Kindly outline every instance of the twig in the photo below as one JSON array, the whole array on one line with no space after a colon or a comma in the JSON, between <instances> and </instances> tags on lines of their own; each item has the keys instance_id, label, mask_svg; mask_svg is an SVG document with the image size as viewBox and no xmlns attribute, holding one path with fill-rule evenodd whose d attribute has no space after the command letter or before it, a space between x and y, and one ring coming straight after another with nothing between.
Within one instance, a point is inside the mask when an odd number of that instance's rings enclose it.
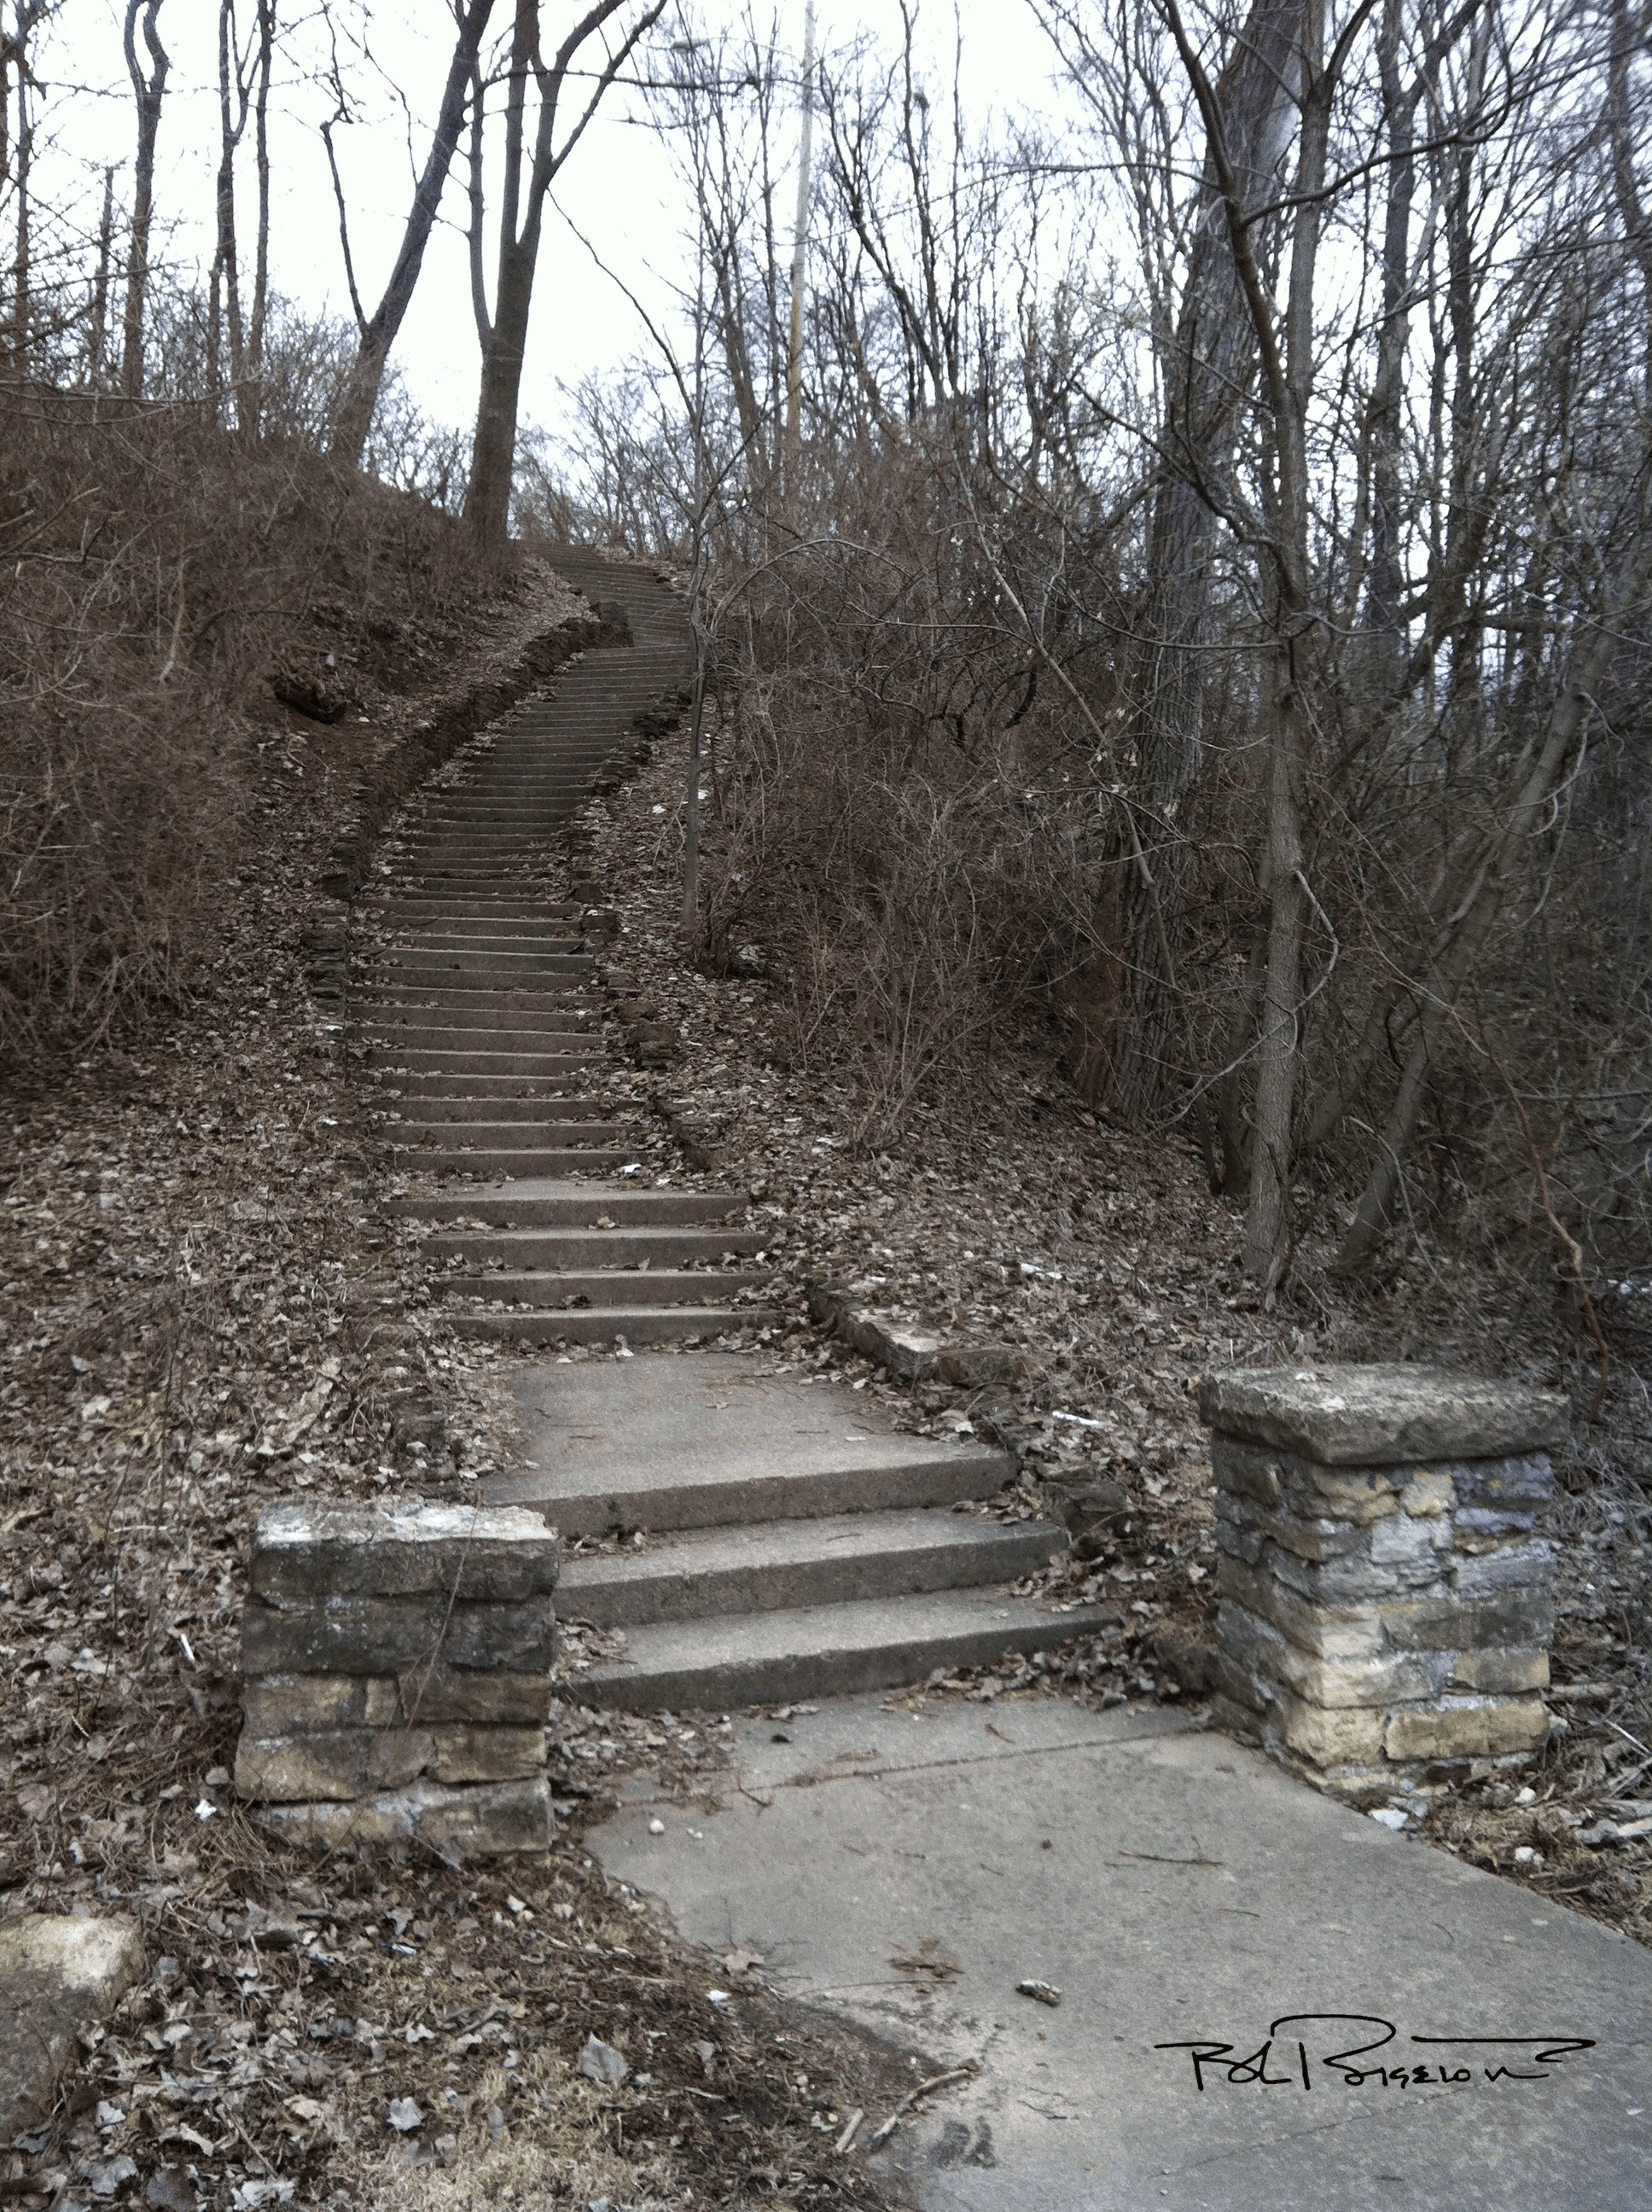
<instances>
[{"instance_id":1,"label":"twig","mask_svg":"<svg viewBox=\"0 0 1652 2212\"><path fill-rule=\"evenodd\" d=\"M878 2149L891 2136L902 2118L929 2093L972 2077L979 2071L978 2067L973 2063L938 2075L920 2084L901 2101L885 2122L868 2138L866 2148L869 2153Z\"/></svg>"},{"instance_id":2,"label":"twig","mask_svg":"<svg viewBox=\"0 0 1652 2212\"><path fill-rule=\"evenodd\" d=\"M856 2107L852 2111L835 2145L835 2154L840 2156L846 2156L865 2118L864 2108Z\"/></svg>"}]
</instances>

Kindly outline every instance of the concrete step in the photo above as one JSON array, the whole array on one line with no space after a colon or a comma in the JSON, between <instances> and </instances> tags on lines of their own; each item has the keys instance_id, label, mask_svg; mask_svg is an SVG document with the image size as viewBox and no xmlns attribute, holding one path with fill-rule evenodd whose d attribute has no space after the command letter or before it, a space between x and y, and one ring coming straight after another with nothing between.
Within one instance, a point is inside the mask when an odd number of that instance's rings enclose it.
<instances>
[{"instance_id":1,"label":"concrete step","mask_svg":"<svg viewBox=\"0 0 1652 2212\"><path fill-rule=\"evenodd\" d=\"M872 1690L920 1681L934 1668L989 1665L1011 1650L1030 1653L1102 1627L1108 1620L1099 1607L1055 1614L1001 1594L947 1590L900 1597L726 1617L717 1622L653 1623L629 1630L624 1660L603 1663L567 1685L571 1696L584 1705L633 1711L687 1708L723 1711L751 1704Z\"/></svg>"},{"instance_id":2,"label":"concrete step","mask_svg":"<svg viewBox=\"0 0 1652 2212\"><path fill-rule=\"evenodd\" d=\"M576 1300L609 1308L691 1304L704 1308L745 1291L765 1291L774 1279L769 1272L717 1265L679 1269L652 1266L629 1270L608 1269L516 1272L464 1269L434 1274L429 1280L432 1291L458 1297L493 1298L546 1310L572 1309Z\"/></svg>"},{"instance_id":3,"label":"concrete step","mask_svg":"<svg viewBox=\"0 0 1652 2212\"><path fill-rule=\"evenodd\" d=\"M615 1528L674 1531L822 1518L864 1512L942 1507L994 1494L1014 1474L1010 1455L974 1442L938 1441L871 1430L855 1419L859 1401L833 1385L793 1393L783 1427L767 1421L738 1376L731 1378L728 1399L693 1430L696 1382L691 1362L717 1362L717 1354L683 1355L683 1375L659 1383L674 1393L659 1423L641 1400L624 1409L623 1425L592 1426L581 1417L579 1382L526 1377L519 1393L519 1414L526 1440L526 1464L477 1485L489 1504L529 1505L543 1513L568 1536L599 1534ZM749 1325L757 1309L739 1310L740 1325ZM536 1390L543 1396L539 1406L523 1394Z\"/></svg>"},{"instance_id":4,"label":"concrete step","mask_svg":"<svg viewBox=\"0 0 1652 2212\"><path fill-rule=\"evenodd\" d=\"M382 1133L391 1145L416 1146L432 1143L459 1149L484 1146L505 1151L532 1150L546 1142L573 1147L597 1144L616 1145L628 1133L622 1124L574 1115L537 1121L521 1119L431 1119L422 1115L388 1120ZM621 1154L621 1164L629 1164L631 1155Z\"/></svg>"},{"instance_id":5,"label":"concrete step","mask_svg":"<svg viewBox=\"0 0 1652 2212\"><path fill-rule=\"evenodd\" d=\"M521 1228L587 1227L602 1215L625 1227L727 1224L726 1216L744 1210L744 1201L734 1193L632 1188L627 1184L565 1185L551 1178L531 1185L518 1182L498 1190L475 1194L446 1208L446 1218L478 1212L477 1196L487 1200L486 1219ZM432 1218L443 1217L413 1201L391 1201L392 1210Z\"/></svg>"},{"instance_id":6,"label":"concrete step","mask_svg":"<svg viewBox=\"0 0 1652 2212\"><path fill-rule=\"evenodd\" d=\"M502 927L561 921L566 927L576 925L583 908L574 902L529 902L503 894L465 901L448 900L404 892L363 902L363 912L376 923L386 926L451 919L472 920Z\"/></svg>"},{"instance_id":7,"label":"concrete step","mask_svg":"<svg viewBox=\"0 0 1652 2212\"><path fill-rule=\"evenodd\" d=\"M446 931L440 936L381 947L371 963L390 979L401 982L415 975L429 975L439 981L525 979L530 978L580 980L592 975L592 962L587 952L548 947L470 944Z\"/></svg>"},{"instance_id":8,"label":"concrete step","mask_svg":"<svg viewBox=\"0 0 1652 2212\"><path fill-rule=\"evenodd\" d=\"M513 1019L500 1015L483 1024L452 1023L439 1012L421 1019L417 1016L393 1020L362 1018L361 1032L397 1050L473 1050L488 1053L542 1050L564 1054L581 1051L582 1042L593 1036L590 1024L569 1024L560 1025L529 1013Z\"/></svg>"},{"instance_id":9,"label":"concrete step","mask_svg":"<svg viewBox=\"0 0 1652 2212\"><path fill-rule=\"evenodd\" d=\"M578 1066L546 1075L465 1073L463 1077L463 1098L467 1109L480 1109L491 1103L525 1104L561 1103L584 1093L593 1062L582 1060ZM447 1069L405 1068L397 1066L394 1054L382 1048L370 1048L369 1057L377 1050L380 1063L372 1069L380 1106L399 1101L418 1103L422 1112L426 1100L446 1100L454 1097L460 1079Z\"/></svg>"},{"instance_id":10,"label":"concrete step","mask_svg":"<svg viewBox=\"0 0 1652 2212\"><path fill-rule=\"evenodd\" d=\"M452 1334L476 1340L507 1341L521 1340L544 1344L610 1343L623 1339L629 1349L689 1340L715 1340L738 1331L777 1327L785 1317L779 1310L762 1308L595 1306L568 1310L507 1307L499 1310L461 1309L443 1317Z\"/></svg>"},{"instance_id":11,"label":"concrete step","mask_svg":"<svg viewBox=\"0 0 1652 2212\"><path fill-rule=\"evenodd\" d=\"M1061 1528L1042 1522L1001 1523L948 1510L921 1509L902 1512L867 1512L657 1538L647 1550L569 1557L562 1565L556 1594L559 1613L601 1627L700 1620L891 1598L914 1593L1007 1583L1042 1568L1068 1541Z\"/></svg>"},{"instance_id":12,"label":"concrete step","mask_svg":"<svg viewBox=\"0 0 1652 2212\"><path fill-rule=\"evenodd\" d=\"M590 1033L598 1018L569 1007L481 1007L446 1005L433 1006L420 1002L389 1006L367 1001L354 1008L359 1029L400 1036L410 1027L439 1025L443 1030L475 1032L480 1039L503 1033L576 1036Z\"/></svg>"},{"instance_id":13,"label":"concrete step","mask_svg":"<svg viewBox=\"0 0 1652 2212\"><path fill-rule=\"evenodd\" d=\"M429 973L440 983L477 986L486 982L507 985L528 981L577 985L592 975L591 957L577 941L561 940L536 945L531 940L467 938L450 930L404 934L399 941L379 947L367 960L367 973L378 972L386 981L405 986L412 978Z\"/></svg>"},{"instance_id":14,"label":"concrete step","mask_svg":"<svg viewBox=\"0 0 1652 2212\"><path fill-rule=\"evenodd\" d=\"M420 1094L400 1103L416 1109L405 1117L410 1125L434 1126L451 1121L480 1127L501 1126L550 1130L598 1118L611 1109L611 1102L587 1095L555 1094L542 1100L512 1094L482 1097L454 1094ZM374 1109L392 1127L404 1118L399 1109L380 1104Z\"/></svg>"},{"instance_id":15,"label":"concrete step","mask_svg":"<svg viewBox=\"0 0 1652 2212\"><path fill-rule=\"evenodd\" d=\"M508 1271L562 1273L569 1271L649 1268L679 1268L697 1261L716 1267L728 1252L746 1258L762 1247L755 1233L726 1229L663 1228L600 1230L568 1227L437 1231L425 1238L423 1249L428 1260L439 1264L452 1257L480 1267L496 1261ZM472 1190L459 1196L436 1194L410 1197L397 1210L428 1216L440 1204L451 1204L456 1213L480 1219L498 1210L498 1202Z\"/></svg>"},{"instance_id":16,"label":"concrete step","mask_svg":"<svg viewBox=\"0 0 1652 2212\"><path fill-rule=\"evenodd\" d=\"M629 1150L595 1144L539 1145L531 1148L507 1148L482 1145L465 1146L429 1138L411 1143L393 1131L389 1133L389 1146L398 1168L423 1174L465 1173L491 1176L562 1174L582 1170L594 1173L611 1170L628 1164L634 1156Z\"/></svg>"},{"instance_id":17,"label":"concrete step","mask_svg":"<svg viewBox=\"0 0 1652 2212\"><path fill-rule=\"evenodd\" d=\"M434 1049L389 1043L374 1044L368 1047L367 1058L369 1066L416 1073L440 1074L446 1079L492 1079L575 1077L603 1055L597 1049L562 1054L548 1052Z\"/></svg>"},{"instance_id":18,"label":"concrete step","mask_svg":"<svg viewBox=\"0 0 1652 2212\"><path fill-rule=\"evenodd\" d=\"M444 937L458 937L471 944L483 943L502 950L541 948L575 952L581 949L582 929L577 915L564 920L543 917L504 920L457 904L450 910L422 914L405 913L379 921L382 939L409 945L422 945Z\"/></svg>"}]
</instances>

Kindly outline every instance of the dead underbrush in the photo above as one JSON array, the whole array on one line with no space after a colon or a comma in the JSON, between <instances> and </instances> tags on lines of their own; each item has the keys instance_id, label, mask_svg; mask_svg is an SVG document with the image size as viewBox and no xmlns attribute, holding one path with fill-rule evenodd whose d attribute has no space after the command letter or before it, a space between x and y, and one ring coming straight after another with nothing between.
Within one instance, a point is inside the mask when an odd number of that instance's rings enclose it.
<instances>
[{"instance_id":1,"label":"dead underbrush","mask_svg":"<svg viewBox=\"0 0 1652 2212\"><path fill-rule=\"evenodd\" d=\"M130 1036L197 986L213 959L226 882L263 866L270 811L298 780L370 765L392 732L396 702L440 694L456 661L474 666L510 619L518 581L479 574L459 524L422 501L343 468L297 438L236 439L191 404L144 404L0 381L0 1064L54 1071L106 1036ZM560 585L544 627L579 605Z\"/></svg>"}]
</instances>

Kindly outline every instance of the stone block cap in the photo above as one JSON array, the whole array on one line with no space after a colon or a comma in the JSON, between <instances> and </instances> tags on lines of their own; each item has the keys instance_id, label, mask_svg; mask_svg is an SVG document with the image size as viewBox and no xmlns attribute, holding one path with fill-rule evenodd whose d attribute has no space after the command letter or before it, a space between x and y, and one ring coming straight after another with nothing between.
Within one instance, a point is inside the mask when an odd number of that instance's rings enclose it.
<instances>
[{"instance_id":1,"label":"stone block cap","mask_svg":"<svg viewBox=\"0 0 1652 2212\"><path fill-rule=\"evenodd\" d=\"M445 1591L471 1601L516 1602L550 1593L556 1584L558 1556L557 1537L538 1513L525 1508L426 1504L335 1504L285 1500L262 1511L253 1540L251 1580L254 1595L276 1604L344 1595L400 1597Z\"/></svg>"},{"instance_id":2,"label":"stone block cap","mask_svg":"<svg viewBox=\"0 0 1652 2212\"><path fill-rule=\"evenodd\" d=\"M1234 1370L1202 1379L1199 1407L1205 1425L1219 1433L1285 1450L1325 1465L1391 1465L1398 1462L1491 1458L1555 1448L1568 1434L1570 1408L1564 1395L1524 1386L1451 1375L1407 1364L1345 1364L1308 1369Z\"/></svg>"}]
</instances>

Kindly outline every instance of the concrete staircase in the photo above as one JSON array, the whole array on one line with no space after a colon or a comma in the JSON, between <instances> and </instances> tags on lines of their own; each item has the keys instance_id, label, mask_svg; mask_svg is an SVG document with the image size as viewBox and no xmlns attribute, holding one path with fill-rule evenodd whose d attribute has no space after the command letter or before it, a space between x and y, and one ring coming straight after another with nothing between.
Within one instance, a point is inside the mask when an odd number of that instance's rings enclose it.
<instances>
[{"instance_id":1,"label":"concrete staircase","mask_svg":"<svg viewBox=\"0 0 1652 2212\"><path fill-rule=\"evenodd\" d=\"M532 1365L519 1384L525 1465L478 1486L487 1503L535 1505L571 1540L557 1610L621 1650L567 1683L573 1695L610 1707L719 1707L886 1686L1053 1644L1097 1623L1093 1613L1052 1613L1006 1591L1066 1540L1044 1523L996 1522L950 1509L999 1491L1013 1472L1007 1455L977 1443L896 1435L859 1395L811 1379L762 1375L730 1349L778 1315L762 1303L770 1281L736 1194L643 1186L612 1172L633 1163L604 1099L610 1070L579 907L547 902L533 885L596 770L621 751L637 714L679 684L686 667L687 629L677 604L647 572L572 553L556 565L586 596L624 604L635 645L590 652L507 726L456 786L427 790L403 818L388 872L366 908L374 943L356 976L352 1012L367 1043L392 1152L412 1182L393 1209L428 1225L422 1251L459 1334L515 1341L721 1346L620 1361Z\"/></svg>"},{"instance_id":2,"label":"concrete staircase","mask_svg":"<svg viewBox=\"0 0 1652 2212\"><path fill-rule=\"evenodd\" d=\"M415 1182L393 1210L437 1225L424 1244L433 1285L455 1303L451 1322L462 1335L547 1343L714 1340L778 1318L753 1301L769 1275L742 1264L759 1241L730 1216L736 1197L590 1180L632 1163L623 1128L608 1113L601 1006L575 904L547 902L533 885L598 770L623 752L637 714L680 686L687 671L687 626L675 600L647 571L572 551L556 565L586 596L624 605L635 644L593 650L562 672L553 693L519 711L457 786L428 787L404 814L391 848L391 868L363 911L375 941L356 975L352 1013L367 1047L393 1159Z\"/></svg>"},{"instance_id":3,"label":"concrete staircase","mask_svg":"<svg viewBox=\"0 0 1652 2212\"><path fill-rule=\"evenodd\" d=\"M811 1378L760 1374L751 1361L693 1352L665 1358L529 1370L518 1387L518 1415L526 1442L524 1468L484 1483L486 1503L538 1507L574 1545L558 1585L558 1620L603 1630L623 1648L567 1685L579 1699L620 1709L714 1708L880 1687L920 1679L932 1669L995 1662L1007 1649L1033 1651L1102 1625L1096 1607L1052 1613L1005 1586L1042 1566L1066 1540L1042 1522L1001 1522L950 1510L999 1490L1014 1471L1008 1455L973 1438L940 1440L894 1433L858 1393ZM580 1541L618 1535L597 1550Z\"/></svg>"}]
</instances>

